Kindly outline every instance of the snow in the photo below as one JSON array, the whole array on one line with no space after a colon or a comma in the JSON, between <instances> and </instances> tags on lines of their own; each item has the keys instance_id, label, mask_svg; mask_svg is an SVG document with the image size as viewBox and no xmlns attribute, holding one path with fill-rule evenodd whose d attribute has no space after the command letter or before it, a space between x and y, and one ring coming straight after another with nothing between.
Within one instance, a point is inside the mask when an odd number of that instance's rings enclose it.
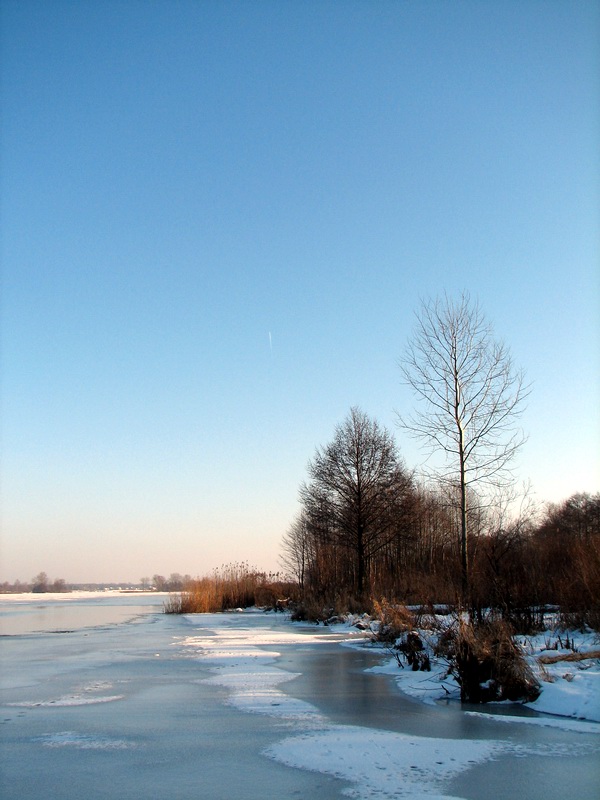
<instances>
[{"instance_id":1,"label":"snow","mask_svg":"<svg viewBox=\"0 0 600 800\"><path fill-rule=\"evenodd\" d=\"M0 593L0 603L61 603L85 600L100 600L108 598L140 598L151 597L160 600L169 596L169 592L162 592L138 590L107 589L98 591L78 590L71 590L63 592L48 592L34 593L30 592L20 593Z\"/></svg>"},{"instance_id":2,"label":"snow","mask_svg":"<svg viewBox=\"0 0 600 800\"><path fill-rule=\"evenodd\" d=\"M599 654L598 634L570 632L569 636L573 650L562 647L548 650L546 644L553 639L558 643L558 636L548 631L523 643L542 683L543 690L539 698L528 706L543 713L600 722L600 658L596 657L577 661L567 660L575 654ZM549 659L561 659L551 663L544 663ZM565 634L559 637L561 641L565 639Z\"/></svg>"},{"instance_id":3,"label":"snow","mask_svg":"<svg viewBox=\"0 0 600 800\"><path fill-rule=\"evenodd\" d=\"M359 800L397 798L431 798L435 800L452 800L453 796L445 791L450 781L473 766L504 756L549 755L566 755L564 746L557 749L544 745L526 747L500 739L488 740L445 739L415 736L354 726L333 724L312 705L285 695L284 686L295 675L276 667L282 645L331 642L331 628L316 628L308 635L305 630L255 630L251 625L230 627L231 618L219 615L207 622L214 635L187 636L181 644L210 666L213 675L205 681L228 689L230 704L247 712L273 716L292 727L295 732L265 749L264 754L285 765L335 776L351 783L344 793ZM370 671L392 673L397 677L399 690L430 704L458 688L444 677L445 669L437 663L432 673L416 673L399 667L394 658ZM582 702L590 693L588 684L599 686L597 670L585 670L579 682L569 681L572 698L578 697L577 703L561 709L572 717L574 708L585 707L593 719L594 704ZM347 624L333 629L347 634L343 644L354 646L371 646L367 637ZM600 733L600 728L596 724L553 719L552 724L562 726L564 730ZM523 718L481 715L485 718L519 720ZM569 753L576 755L579 749L573 744ZM197 620L193 614L187 618L191 625ZM557 709L550 699L548 706Z\"/></svg>"},{"instance_id":4,"label":"snow","mask_svg":"<svg viewBox=\"0 0 600 800\"><path fill-rule=\"evenodd\" d=\"M295 677L294 673L287 672L274 666L282 645L314 643L330 641L330 635L300 633L293 630L255 630L252 626L227 628L228 619L227 615L203 615L202 624L214 628L213 635L210 639L205 636L189 636L180 644L184 647L196 649L202 661L209 661L214 675L203 682L224 687L230 691L228 702L239 709L278 717L297 722L323 723L323 719L314 706L286 695L278 686ZM195 615L186 615L187 620L193 625Z\"/></svg>"},{"instance_id":5,"label":"snow","mask_svg":"<svg viewBox=\"0 0 600 800\"><path fill-rule=\"evenodd\" d=\"M352 726L331 726L322 731L288 738L268 749L268 754L288 765L327 773L352 782L353 786L344 793L353 798L421 798L425 797L450 800L451 796L443 792L443 785L466 769L490 759L507 748L501 742L452 740L409 736L385 731L371 730L366 737L364 728Z\"/></svg>"},{"instance_id":6,"label":"snow","mask_svg":"<svg viewBox=\"0 0 600 800\"><path fill-rule=\"evenodd\" d=\"M345 782L344 795L355 800L417 800L456 800L458 786L476 768L494 770L494 762L515 764L514 758L569 758L581 756L587 765L600 749L600 659L580 657L599 647L594 633L570 635L570 648L551 631L519 641L530 661L544 680L541 697L523 713L521 705L505 703L460 710L457 687L443 663L432 659L432 672L413 672L372 642L369 625L355 626L356 619L327 627L290 623L282 614L244 613L187 615L179 618L158 615L161 624L117 626L109 631L82 633L75 653L65 637L48 637L52 650L40 654L24 669L17 663L4 680L6 723L14 710L11 725L25 725L30 734L13 737L11 748L35 747L40 755L28 750L28 759L58 758L61 752L78 760L104 753L114 761L120 751L144 754L151 764L169 739L177 736L176 750L189 746L192 768L204 776L211 769L193 743L204 735L200 703L187 731L178 729L191 701L190 687L204 687L202 697L227 709L226 735L232 749L231 760L240 762L234 722L237 712L256 716L255 731L270 731L257 748L271 770L290 767ZM367 649L379 655L381 663L366 672L392 675L399 693L429 706L427 714L446 714L448 702L462 719L471 720L466 736L460 726L429 737L426 725L413 734L400 725L385 729L361 724L340 724L311 702L317 695L306 692L301 700L293 696L288 686L307 662L292 656L298 648L313 650L326 645L329 660L333 641L347 647ZM148 722L147 708L152 707L166 729L153 734ZM23 653L34 652L36 637L26 637L19 646ZM143 664L144 674L137 676L137 663ZM172 687L169 682L174 671L179 675ZM238 769L250 769L250 762L245 761ZM155 676L149 686L145 676ZM558 789L550 797L562 796Z\"/></svg>"},{"instance_id":7,"label":"snow","mask_svg":"<svg viewBox=\"0 0 600 800\"><path fill-rule=\"evenodd\" d=\"M83 697L79 695L66 695L55 699L36 701L25 701L5 704L9 707L20 707L24 708L45 707L61 707L89 705L118 701L123 699L125 695L115 695L100 697Z\"/></svg>"},{"instance_id":8,"label":"snow","mask_svg":"<svg viewBox=\"0 0 600 800\"><path fill-rule=\"evenodd\" d=\"M578 729L578 724L566 720L584 720L595 723L600 722L600 658L596 657L576 661L558 660L553 663L540 663L540 658L565 659L573 658L574 650L565 648L548 649L547 643L563 641L567 633L559 634L550 629L531 637L517 637L519 642L536 677L540 680L542 689L540 696L536 701L523 704L527 708L562 719L555 720L538 719L537 723L572 730ZM447 664L431 656L431 672L414 672L408 667L400 668L395 657L391 657L381 665L371 668L370 672L393 675L400 690L415 699L428 704L432 704L451 699L458 700L460 694L458 685L452 676L448 675ZM581 633L569 632L569 638L578 654L599 653L598 635L594 632ZM510 721L533 722L535 718L510 715ZM600 732L600 727L580 724L579 729ZM501 705L510 713L511 703L493 704L496 708ZM345 644L356 645L356 639L349 639ZM427 632L420 632L424 641L428 638ZM493 719L501 719L500 715L494 715ZM352 619L345 627L352 626Z\"/></svg>"},{"instance_id":9,"label":"snow","mask_svg":"<svg viewBox=\"0 0 600 800\"><path fill-rule=\"evenodd\" d=\"M128 749L136 745L117 738L90 736L71 731L64 731L51 734L44 734L36 739L44 746L52 748L72 747L81 750L103 750Z\"/></svg>"}]
</instances>

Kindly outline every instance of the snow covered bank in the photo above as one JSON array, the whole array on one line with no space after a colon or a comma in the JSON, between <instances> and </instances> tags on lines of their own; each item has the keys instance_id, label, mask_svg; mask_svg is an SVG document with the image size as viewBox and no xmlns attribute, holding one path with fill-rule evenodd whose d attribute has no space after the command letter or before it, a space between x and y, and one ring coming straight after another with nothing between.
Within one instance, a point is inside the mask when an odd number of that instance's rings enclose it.
<instances>
[{"instance_id":1,"label":"snow covered bank","mask_svg":"<svg viewBox=\"0 0 600 800\"><path fill-rule=\"evenodd\" d=\"M548 714L600 722L600 658L596 657L600 650L597 633L588 633L570 632L569 636L572 648L547 649L548 642L561 645L565 638L563 633L560 643L549 631L522 642L529 660L537 671L542 684L542 692L539 698L528 706L536 710ZM571 660L574 655L593 657Z\"/></svg>"},{"instance_id":2,"label":"snow covered bank","mask_svg":"<svg viewBox=\"0 0 600 800\"><path fill-rule=\"evenodd\" d=\"M584 720L594 724L600 722L600 659L596 656L600 647L597 633L564 632L560 636L549 630L534 636L517 638L534 673L541 683L542 690L540 696L536 701L524 704L528 708L551 716L573 720ZM393 655L384 664L371 668L372 673L388 674L394 677L400 690L411 697L429 704L451 700L460 700L460 690L454 678L448 674L448 665L430 652L431 672L412 671L407 665L402 669ZM562 727L572 730L577 729L577 723L551 719L537 718L536 723ZM504 709L507 714L511 714L512 703L493 704L496 710ZM510 721L534 722L534 718L510 715ZM580 725L580 729L600 733L600 725ZM386 651L382 646L363 640L359 646L370 646ZM420 631L420 635L425 643L431 638L430 632ZM570 648L554 646L564 643L568 639ZM353 625L351 620L343 626L351 631ZM356 639L350 639L346 644L356 646ZM500 715L494 714L493 719L501 719Z\"/></svg>"}]
</instances>

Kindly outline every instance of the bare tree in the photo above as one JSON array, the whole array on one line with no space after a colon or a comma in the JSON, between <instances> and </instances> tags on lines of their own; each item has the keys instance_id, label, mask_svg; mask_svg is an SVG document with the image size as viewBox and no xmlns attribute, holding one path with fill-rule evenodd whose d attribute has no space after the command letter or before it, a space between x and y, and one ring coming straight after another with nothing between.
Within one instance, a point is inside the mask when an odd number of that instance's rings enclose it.
<instances>
[{"instance_id":1,"label":"bare tree","mask_svg":"<svg viewBox=\"0 0 600 800\"><path fill-rule=\"evenodd\" d=\"M469 590L468 527L468 489L476 486L480 491L492 485L495 490L512 482L511 461L526 438L517 424L528 390L524 383L523 373L515 368L510 353L504 344L494 339L493 332L476 302L471 302L468 293L455 302L446 296L423 302L417 316L417 326L400 363L403 376L416 395L421 407L410 417L400 416L400 423L407 431L425 442L431 453L442 455L433 471L442 480L456 487L459 497L460 519L461 575L463 600L467 599Z\"/></svg>"},{"instance_id":2,"label":"bare tree","mask_svg":"<svg viewBox=\"0 0 600 800\"><path fill-rule=\"evenodd\" d=\"M44 593L48 592L48 584L49 580L47 575L45 572L41 572L32 579L32 587L31 591L34 593Z\"/></svg>"},{"instance_id":3,"label":"bare tree","mask_svg":"<svg viewBox=\"0 0 600 800\"><path fill-rule=\"evenodd\" d=\"M281 565L288 574L296 579L301 589L304 589L305 576L309 559L309 551L310 547L308 538L306 516L304 512L301 512L294 521L284 536L282 542L282 548Z\"/></svg>"},{"instance_id":4,"label":"bare tree","mask_svg":"<svg viewBox=\"0 0 600 800\"><path fill-rule=\"evenodd\" d=\"M395 534L399 499L411 485L411 478L401 465L392 435L358 408L352 408L344 423L336 427L334 440L326 447L318 449L308 468L311 481L301 489L301 499L310 525L314 523L321 535L348 549L354 555L355 587L360 597L364 593L369 561Z\"/></svg>"}]
</instances>

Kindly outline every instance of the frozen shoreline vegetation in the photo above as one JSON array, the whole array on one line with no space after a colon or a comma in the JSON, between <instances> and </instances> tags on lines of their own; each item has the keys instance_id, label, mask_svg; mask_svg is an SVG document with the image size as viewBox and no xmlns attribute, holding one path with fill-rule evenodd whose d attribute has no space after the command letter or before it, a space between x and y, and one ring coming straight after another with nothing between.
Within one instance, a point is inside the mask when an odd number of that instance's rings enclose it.
<instances>
[{"instance_id":1,"label":"frozen shoreline vegetation","mask_svg":"<svg viewBox=\"0 0 600 800\"><path fill-rule=\"evenodd\" d=\"M228 704L243 711L273 717L294 732L264 750L266 755L286 765L328 774L350 782L346 796L358 798L451 798L449 783L474 767L509 756L574 756L589 751L590 744L552 745L546 743L518 744L504 738L503 725L497 725L497 738L476 739L413 735L352 725L335 724L315 706L286 693L286 685L299 675L279 668L277 661L283 649L292 644L326 644L336 640L343 646L368 649L382 654L381 645L374 645L367 636L373 622L365 617L350 617L336 625L318 626L308 633L305 624L279 626L275 629L254 629L246 613L235 615L202 615L202 634L186 636L181 645L195 654L214 673L203 682L228 689ZM588 720L600 720L599 705L600 670L597 663L571 680L561 678L564 687L557 681L558 689L550 692L546 702L531 708L569 717L586 716ZM430 674L400 668L392 656L386 664L369 668L372 674L394 674L400 690L412 698L432 704L441 698L458 697L458 687L443 678L443 668L434 661ZM504 715L467 711L466 715L497 722L527 723L581 733L600 734L600 727L595 722L544 716L512 716L510 705L503 704ZM198 625L198 615L185 615L190 625ZM541 645L541 638L531 643L532 653ZM204 627L212 629L212 637L205 636Z\"/></svg>"},{"instance_id":2,"label":"frozen shoreline vegetation","mask_svg":"<svg viewBox=\"0 0 600 800\"><path fill-rule=\"evenodd\" d=\"M501 711L510 714L511 708L525 707L555 718L510 716L510 720L535 724L563 726L576 730L582 723L585 728L600 733L600 728L595 725L600 722L600 642L597 632L561 631L549 628L534 635L513 637L515 645L522 651L525 661L540 684L541 692L535 701L521 703L508 701L486 704L486 709L490 706L500 713L493 714L493 719L501 719ZM435 638L429 629L413 631L422 643L429 662L428 670L413 669L400 655L400 637L397 644L386 647L391 655L384 664L370 668L372 673L392 675L400 690L414 699L430 704L446 700L460 701L460 688L454 676L450 674L447 661L435 655ZM380 623L365 616L361 617L351 616L342 624L344 628L360 627L371 631L375 639ZM381 651L382 643L373 643ZM577 721L572 725L563 718ZM352 639L348 644L357 646ZM585 721L594 725L588 726Z\"/></svg>"},{"instance_id":3,"label":"frozen shoreline vegetation","mask_svg":"<svg viewBox=\"0 0 600 800\"><path fill-rule=\"evenodd\" d=\"M510 715L511 709L523 707L551 717L517 717L518 721L577 729L582 721L584 729L588 729L586 722L594 723L589 729L600 734L600 721L600 642L597 632L559 631L549 628L534 635L514 637L515 646L521 650L527 664L540 683L541 690L538 699L528 702L506 701L488 704L498 713L491 715L498 719L503 711ZM312 641L329 640L331 632L344 636L341 642L344 646L370 648L377 654L391 654L384 663L370 668L372 674L387 674L393 677L400 691L412 698L428 704L434 704L439 701L460 701L460 688L445 659L435 655L434 636L429 628L412 631L422 643L429 667L425 670L414 668L401 656L401 638L386 646L376 639L382 623L365 614L337 618L328 626L316 626ZM203 654L218 672L213 681L236 690L231 702L240 707L249 702L258 710L251 683L244 684L244 691L240 691L240 673L249 681L248 674L244 669L231 671L230 656L243 657L244 653L239 632L230 638L219 624L216 637L209 646L205 644ZM263 662L258 646L297 641L292 629L297 623L291 623L291 631L266 640L252 638L252 661L258 668ZM265 676L257 673L256 680L259 685ZM193 646L195 641L191 637L185 646ZM216 625L221 615L202 615L214 617ZM196 617L192 615L183 615L191 622ZM268 652L265 656L267 663L272 659ZM306 641L307 637L303 632L301 641ZM230 654L225 645L232 646ZM566 720L575 720L574 726Z\"/></svg>"}]
</instances>

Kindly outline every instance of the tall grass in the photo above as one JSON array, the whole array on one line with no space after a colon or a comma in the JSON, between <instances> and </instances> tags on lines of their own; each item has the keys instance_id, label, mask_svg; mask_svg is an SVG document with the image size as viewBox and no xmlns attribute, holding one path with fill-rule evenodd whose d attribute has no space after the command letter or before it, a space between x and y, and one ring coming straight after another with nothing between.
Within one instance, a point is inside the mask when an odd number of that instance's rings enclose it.
<instances>
[{"instance_id":1,"label":"tall grass","mask_svg":"<svg viewBox=\"0 0 600 800\"><path fill-rule=\"evenodd\" d=\"M480 622L457 616L438 640L437 655L445 658L449 666L449 674L453 675L461 688L461 702L481 703L506 700L515 701L533 701L540 695L540 685L527 662L524 653L515 640L514 631L509 624L498 615L491 614Z\"/></svg>"},{"instance_id":2,"label":"tall grass","mask_svg":"<svg viewBox=\"0 0 600 800\"><path fill-rule=\"evenodd\" d=\"M172 595L165 605L165 613L211 613L255 606L277 607L279 601L289 598L294 588L294 584L287 583L279 574L268 574L252 568L245 562L237 562L221 566L210 575L189 582L181 593Z\"/></svg>"}]
</instances>

